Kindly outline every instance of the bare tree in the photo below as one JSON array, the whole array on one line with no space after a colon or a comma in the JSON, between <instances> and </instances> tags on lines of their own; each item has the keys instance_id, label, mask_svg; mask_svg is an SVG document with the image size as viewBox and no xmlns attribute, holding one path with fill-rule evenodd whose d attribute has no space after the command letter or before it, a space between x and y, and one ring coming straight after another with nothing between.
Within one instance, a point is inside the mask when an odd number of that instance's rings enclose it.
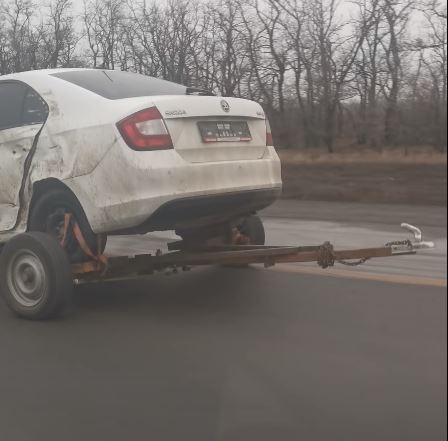
<instances>
[{"instance_id":1,"label":"bare tree","mask_svg":"<svg viewBox=\"0 0 448 441\"><path fill-rule=\"evenodd\" d=\"M285 146L311 148L325 146L329 152L335 151L338 143L351 142L379 149L386 145L402 145L414 142L435 146L442 151L446 150L447 52L446 5L440 0L168 0L84 0L84 11L80 17L75 17L70 0L47 0L48 4L37 12L30 0L0 0L0 74L33 69L78 66L129 70L215 91L224 95L247 97L261 103L270 117L278 141ZM411 23L420 23L419 31L409 31ZM339 6L352 4L349 15Z\"/></svg>"},{"instance_id":2,"label":"bare tree","mask_svg":"<svg viewBox=\"0 0 448 441\"><path fill-rule=\"evenodd\" d=\"M241 8L243 4L240 0L218 0L216 3L212 2L207 5L205 11L211 18L210 24L212 29L214 42L214 50L213 59L217 69L214 73L214 81L221 93L225 96L235 96L242 80L247 73L249 68L249 61L242 32L244 28L244 21L241 14Z\"/></svg>"},{"instance_id":3,"label":"bare tree","mask_svg":"<svg viewBox=\"0 0 448 441\"><path fill-rule=\"evenodd\" d=\"M428 34L427 41L420 45L422 52L422 61L428 73L429 78L430 90L431 114L433 123L431 125L434 138L433 144L441 151L446 151L447 141L447 33L447 6L437 0L430 0L424 11L425 18L428 26Z\"/></svg>"},{"instance_id":4,"label":"bare tree","mask_svg":"<svg viewBox=\"0 0 448 441\"><path fill-rule=\"evenodd\" d=\"M270 64L270 69L275 80L278 104L279 115L283 115L285 110L285 100L284 91L286 74L289 66L287 62L288 58L288 48L286 43L283 38L283 30L281 26L282 10L276 0L268 0L268 5L262 4L260 0L254 0L254 6L258 20L262 24L262 28L266 42L264 50L268 53L272 61Z\"/></svg>"},{"instance_id":5,"label":"bare tree","mask_svg":"<svg viewBox=\"0 0 448 441\"><path fill-rule=\"evenodd\" d=\"M7 29L8 43L8 51L9 65L7 70L11 72L18 72L35 68L34 57L37 51L37 39L33 32L33 28L31 23L32 11L32 5L30 0L16 0L9 2L3 7L3 17L4 25Z\"/></svg>"},{"instance_id":6,"label":"bare tree","mask_svg":"<svg viewBox=\"0 0 448 441\"><path fill-rule=\"evenodd\" d=\"M317 84L318 60L319 47L311 36L307 24L309 16L306 6L300 0L286 0L284 1L276 0L278 5L283 8L285 14L282 20L282 24L285 34L285 39L289 48L288 64L294 75L294 88L299 107L299 111L300 127L303 132L304 142L306 147L317 147L320 143L320 122L318 97L319 93Z\"/></svg>"},{"instance_id":7,"label":"bare tree","mask_svg":"<svg viewBox=\"0 0 448 441\"><path fill-rule=\"evenodd\" d=\"M322 118L323 140L329 152L333 153L334 149L336 122L336 115L341 106L341 101L351 97L346 95L348 90L346 86L351 82L350 76L355 61L362 46L371 22L370 17L363 19L350 28L352 32L348 34L347 29L349 23L337 19L337 4L335 0L320 0L308 3L308 31L318 50L319 62L318 66L319 72L318 84L320 97L319 101Z\"/></svg>"},{"instance_id":8,"label":"bare tree","mask_svg":"<svg viewBox=\"0 0 448 441\"><path fill-rule=\"evenodd\" d=\"M72 4L70 0L53 0L48 7L48 13L40 29L43 42L42 55L42 66L47 68L66 67L72 66L74 55L79 38L74 28L74 18L71 10Z\"/></svg>"},{"instance_id":9,"label":"bare tree","mask_svg":"<svg viewBox=\"0 0 448 441\"><path fill-rule=\"evenodd\" d=\"M83 18L87 39L91 54L94 67L99 67L111 69L115 69L116 65L116 54L117 48L121 40L123 13L121 0L86 0L84 4L84 14Z\"/></svg>"},{"instance_id":10,"label":"bare tree","mask_svg":"<svg viewBox=\"0 0 448 441\"><path fill-rule=\"evenodd\" d=\"M405 49L402 41L405 39L410 17L414 4L414 0L383 0L381 5L384 16L387 33L387 38L382 39L381 43L385 53L385 58L387 69L387 80L382 86L384 96L386 100L385 120L384 127L384 141L386 145L397 145L398 141L398 130L400 125L398 103L403 73L402 68L403 56Z\"/></svg>"},{"instance_id":11,"label":"bare tree","mask_svg":"<svg viewBox=\"0 0 448 441\"><path fill-rule=\"evenodd\" d=\"M369 25L365 32L364 42L360 49L359 55L354 65L354 77L353 86L359 97L359 112L357 112L356 124L357 138L358 143L362 145L367 144L374 148L378 148L381 142L380 129L380 116L378 99L381 70L382 49L381 45L385 34L382 25L384 18L384 14L380 4L380 0L359 0L357 3L360 18L364 26Z\"/></svg>"},{"instance_id":12,"label":"bare tree","mask_svg":"<svg viewBox=\"0 0 448 441\"><path fill-rule=\"evenodd\" d=\"M4 75L4 74L8 73L9 61L9 38L7 34L6 21L4 16L5 6L1 0L0 5L0 75Z\"/></svg>"}]
</instances>

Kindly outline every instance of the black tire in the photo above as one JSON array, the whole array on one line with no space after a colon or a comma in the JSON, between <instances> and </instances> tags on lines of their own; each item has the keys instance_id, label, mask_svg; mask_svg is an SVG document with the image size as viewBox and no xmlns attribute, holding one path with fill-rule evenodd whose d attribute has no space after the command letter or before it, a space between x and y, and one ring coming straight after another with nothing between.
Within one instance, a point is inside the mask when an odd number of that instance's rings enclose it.
<instances>
[{"instance_id":1,"label":"black tire","mask_svg":"<svg viewBox=\"0 0 448 441\"><path fill-rule=\"evenodd\" d=\"M256 215L251 215L245 219L243 223L238 228L241 234L249 238L250 245L265 245L266 237L264 226L262 221L260 217Z\"/></svg>"},{"instance_id":2,"label":"black tire","mask_svg":"<svg viewBox=\"0 0 448 441\"><path fill-rule=\"evenodd\" d=\"M19 235L10 240L4 247L0 256L0 291L9 308L19 317L30 320L46 320L56 317L62 313L71 300L73 292L73 279L70 264L66 254L54 238L44 233L34 232Z\"/></svg>"},{"instance_id":3,"label":"black tire","mask_svg":"<svg viewBox=\"0 0 448 441\"><path fill-rule=\"evenodd\" d=\"M246 245L264 246L266 238L264 226L262 221L260 217L256 215L251 215L244 219L243 223L237 227L238 231L247 238L250 242ZM251 266L248 264L227 264L223 267L232 268L237 268L241 269L248 268Z\"/></svg>"},{"instance_id":4,"label":"black tire","mask_svg":"<svg viewBox=\"0 0 448 441\"><path fill-rule=\"evenodd\" d=\"M93 253L97 253L98 241L98 237L92 230L83 209L77 199L70 192L62 190L51 190L39 197L32 206L28 226L29 231L45 232L57 238L57 225L63 222L64 214L69 212L78 224L89 247ZM65 248L71 263L81 263L90 259L82 250L72 232L73 231L69 231ZM104 238L100 252L104 252L106 245L107 238Z\"/></svg>"}]
</instances>

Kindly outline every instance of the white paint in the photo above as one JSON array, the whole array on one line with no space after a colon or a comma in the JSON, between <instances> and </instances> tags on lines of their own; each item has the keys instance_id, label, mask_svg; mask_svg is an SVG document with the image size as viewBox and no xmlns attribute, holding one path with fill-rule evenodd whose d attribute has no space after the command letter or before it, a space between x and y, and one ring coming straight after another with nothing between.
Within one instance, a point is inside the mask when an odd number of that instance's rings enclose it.
<instances>
[{"instance_id":1,"label":"white paint","mask_svg":"<svg viewBox=\"0 0 448 441\"><path fill-rule=\"evenodd\" d=\"M0 131L0 231L9 230L13 228L17 219L19 203L19 190L21 186L23 173L25 162L33 146L34 140L42 126L41 124L16 128L12 128Z\"/></svg>"}]
</instances>

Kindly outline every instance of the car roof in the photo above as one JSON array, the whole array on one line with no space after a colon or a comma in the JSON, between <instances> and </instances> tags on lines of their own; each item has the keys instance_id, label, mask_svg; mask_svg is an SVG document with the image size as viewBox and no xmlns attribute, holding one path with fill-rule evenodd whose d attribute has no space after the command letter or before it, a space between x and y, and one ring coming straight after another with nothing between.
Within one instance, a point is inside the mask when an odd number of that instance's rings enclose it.
<instances>
[{"instance_id":1,"label":"car roof","mask_svg":"<svg viewBox=\"0 0 448 441\"><path fill-rule=\"evenodd\" d=\"M84 71L90 71L98 69L86 68L60 68L56 69L47 69L27 71L21 72L0 76L0 80L4 80L11 79L19 80L23 79L24 80L33 78L37 76L48 76L65 72ZM103 71L108 71L108 69L100 69Z\"/></svg>"}]
</instances>

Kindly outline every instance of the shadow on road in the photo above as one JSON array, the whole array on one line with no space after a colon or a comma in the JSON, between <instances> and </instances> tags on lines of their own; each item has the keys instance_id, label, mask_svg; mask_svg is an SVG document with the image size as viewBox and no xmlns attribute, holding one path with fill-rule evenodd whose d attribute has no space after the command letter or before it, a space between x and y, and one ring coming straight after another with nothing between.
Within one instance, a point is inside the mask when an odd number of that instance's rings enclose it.
<instances>
[{"instance_id":1,"label":"shadow on road","mask_svg":"<svg viewBox=\"0 0 448 441\"><path fill-rule=\"evenodd\" d=\"M139 315L148 311L163 313L184 312L189 314L193 311L200 311L201 315L205 311L212 312L216 310L222 313L226 311L230 314L252 308L259 301L260 297L257 287L257 280L260 273L256 268L232 269L216 267L170 276L162 275L156 275L137 280L102 283L80 286L76 290L75 302L78 309L83 312L91 311L97 308L119 310L125 309L127 313L135 313Z\"/></svg>"}]
</instances>

